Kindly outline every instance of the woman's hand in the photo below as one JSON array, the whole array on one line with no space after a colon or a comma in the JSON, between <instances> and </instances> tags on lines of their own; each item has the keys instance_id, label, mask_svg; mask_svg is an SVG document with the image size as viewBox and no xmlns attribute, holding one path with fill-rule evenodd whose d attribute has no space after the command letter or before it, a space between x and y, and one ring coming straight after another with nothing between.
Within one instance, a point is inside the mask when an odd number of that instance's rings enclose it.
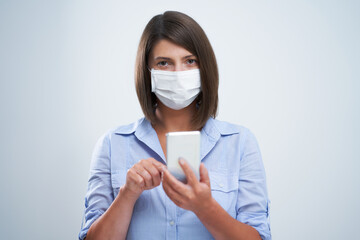
<instances>
[{"instance_id":1,"label":"woman's hand","mask_svg":"<svg viewBox=\"0 0 360 240\"><path fill-rule=\"evenodd\" d=\"M187 179L187 183L185 184L179 181L166 169L164 169L163 180L163 186L164 190L168 196L176 205L180 207L194 212L195 214L207 208L214 200L211 195L210 181L209 177L208 172L203 163L201 163L200 168L200 181L196 178L195 174L185 160L181 159L180 158L179 162L185 174Z\"/></svg>"},{"instance_id":2,"label":"woman's hand","mask_svg":"<svg viewBox=\"0 0 360 240\"><path fill-rule=\"evenodd\" d=\"M148 190L153 188L159 186L161 182L161 173L164 165L153 158L149 158L147 159L143 159L134 165L128 170L126 178L126 182L124 186L122 186L122 191L129 197L134 200L137 200L138 198L144 190Z\"/></svg>"}]
</instances>

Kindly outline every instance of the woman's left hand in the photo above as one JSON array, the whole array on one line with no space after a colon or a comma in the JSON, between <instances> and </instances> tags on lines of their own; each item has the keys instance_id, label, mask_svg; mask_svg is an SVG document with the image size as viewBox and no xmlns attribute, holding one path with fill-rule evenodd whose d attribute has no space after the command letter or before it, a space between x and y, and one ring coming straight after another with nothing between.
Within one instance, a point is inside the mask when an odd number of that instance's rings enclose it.
<instances>
[{"instance_id":1,"label":"woman's left hand","mask_svg":"<svg viewBox=\"0 0 360 240\"><path fill-rule=\"evenodd\" d=\"M187 162L183 159L179 159L179 163L183 170L185 174L187 179L187 183L185 184L177 180L166 168L164 169L162 186L164 190L168 196L176 205L180 207L194 212L195 214L207 208L212 202L214 200L211 195L210 181L209 177L208 172L203 163L201 163L199 171L200 173L200 181L199 181Z\"/></svg>"}]
</instances>

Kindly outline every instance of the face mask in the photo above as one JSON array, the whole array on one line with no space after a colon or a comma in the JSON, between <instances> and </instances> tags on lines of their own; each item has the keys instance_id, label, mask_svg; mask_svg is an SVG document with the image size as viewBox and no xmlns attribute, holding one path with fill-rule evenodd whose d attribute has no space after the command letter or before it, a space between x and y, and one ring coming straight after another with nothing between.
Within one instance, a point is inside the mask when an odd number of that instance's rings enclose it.
<instances>
[{"instance_id":1,"label":"face mask","mask_svg":"<svg viewBox=\"0 0 360 240\"><path fill-rule=\"evenodd\" d=\"M160 101L166 106L175 110L178 110L186 107L193 102L200 92L201 85L200 74L200 70L196 69L185 71L167 71L151 69L151 82L152 90Z\"/></svg>"}]
</instances>

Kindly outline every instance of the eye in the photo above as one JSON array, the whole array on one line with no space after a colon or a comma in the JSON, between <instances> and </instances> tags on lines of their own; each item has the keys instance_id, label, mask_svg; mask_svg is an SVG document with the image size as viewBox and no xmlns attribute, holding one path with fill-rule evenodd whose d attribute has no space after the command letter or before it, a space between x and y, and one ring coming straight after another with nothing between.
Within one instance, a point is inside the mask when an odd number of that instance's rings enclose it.
<instances>
[{"instance_id":1,"label":"eye","mask_svg":"<svg viewBox=\"0 0 360 240\"><path fill-rule=\"evenodd\" d=\"M188 59L187 62L189 65L193 65L197 63L197 60L193 59Z\"/></svg>"},{"instance_id":2,"label":"eye","mask_svg":"<svg viewBox=\"0 0 360 240\"><path fill-rule=\"evenodd\" d=\"M166 61L160 61L162 62L158 62L157 65L161 67L168 66L168 62Z\"/></svg>"}]
</instances>

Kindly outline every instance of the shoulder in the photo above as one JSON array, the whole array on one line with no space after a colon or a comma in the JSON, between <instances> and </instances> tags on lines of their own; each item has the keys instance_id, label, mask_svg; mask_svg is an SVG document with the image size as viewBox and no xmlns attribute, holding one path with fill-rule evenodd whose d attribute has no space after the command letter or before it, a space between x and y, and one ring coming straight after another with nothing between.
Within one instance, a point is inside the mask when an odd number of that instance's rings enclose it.
<instances>
[{"instance_id":1,"label":"shoulder","mask_svg":"<svg viewBox=\"0 0 360 240\"><path fill-rule=\"evenodd\" d=\"M218 130L221 135L232 135L237 134L241 136L247 135L250 131L248 128L242 125L237 124L224 121L216 119L212 119L212 121L214 125Z\"/></svg>"},{"instance_id":2,"label":"shoulder","mask_svg":"<svg viewBox=\"0 0 360 240\"><path fill-rule=\"evenodd\" d=\"M212 125L215 127L222 137L225 137L230 136L239 140L239 141L242 146L250 144L257 144L257 140L255 136L252 131L248 128L242 125L214 119L212 119Z\"/></svg>"},{"instance_id":3,"label":"shoulder","mask_svg":"<svg viewBox=\"0 0 360 240\"><path fill-rule=\"evenodd\" d=\"M138 119L138 120L128 124L124 125L120 125L113 128L107 131L109 132L106 133L110 134L125 135L133 134L141 123L146 119L144 118L143 118Z\"/></svg>"},{"instance_id":4,"label":"shoulder","mask_svg":"<svg viewBox=\"0 0 360 240\"><path fill-rule=\"evenodd\" d=\"M132 123L126 125L122 125L115 127L117 128L112 129L112 134L126 135L133 134L141 123L145 120L145 118L141 118L136 121Z\"/></svg>"},{"instance_id":5,"label":"shoulder","mask_svg":"<svg viewBox=\"0 0 360 240\"><path fill-rule=\"evenodd\" d=\"M134 134L139 125L146 119L144 118L143 118L138 119L138 120L128 124L124 125L119 125L109 129L103 133L100 139L105 140L111 140L112 137L117 135L128 136Z\"/></svg>"}]
</instances>

